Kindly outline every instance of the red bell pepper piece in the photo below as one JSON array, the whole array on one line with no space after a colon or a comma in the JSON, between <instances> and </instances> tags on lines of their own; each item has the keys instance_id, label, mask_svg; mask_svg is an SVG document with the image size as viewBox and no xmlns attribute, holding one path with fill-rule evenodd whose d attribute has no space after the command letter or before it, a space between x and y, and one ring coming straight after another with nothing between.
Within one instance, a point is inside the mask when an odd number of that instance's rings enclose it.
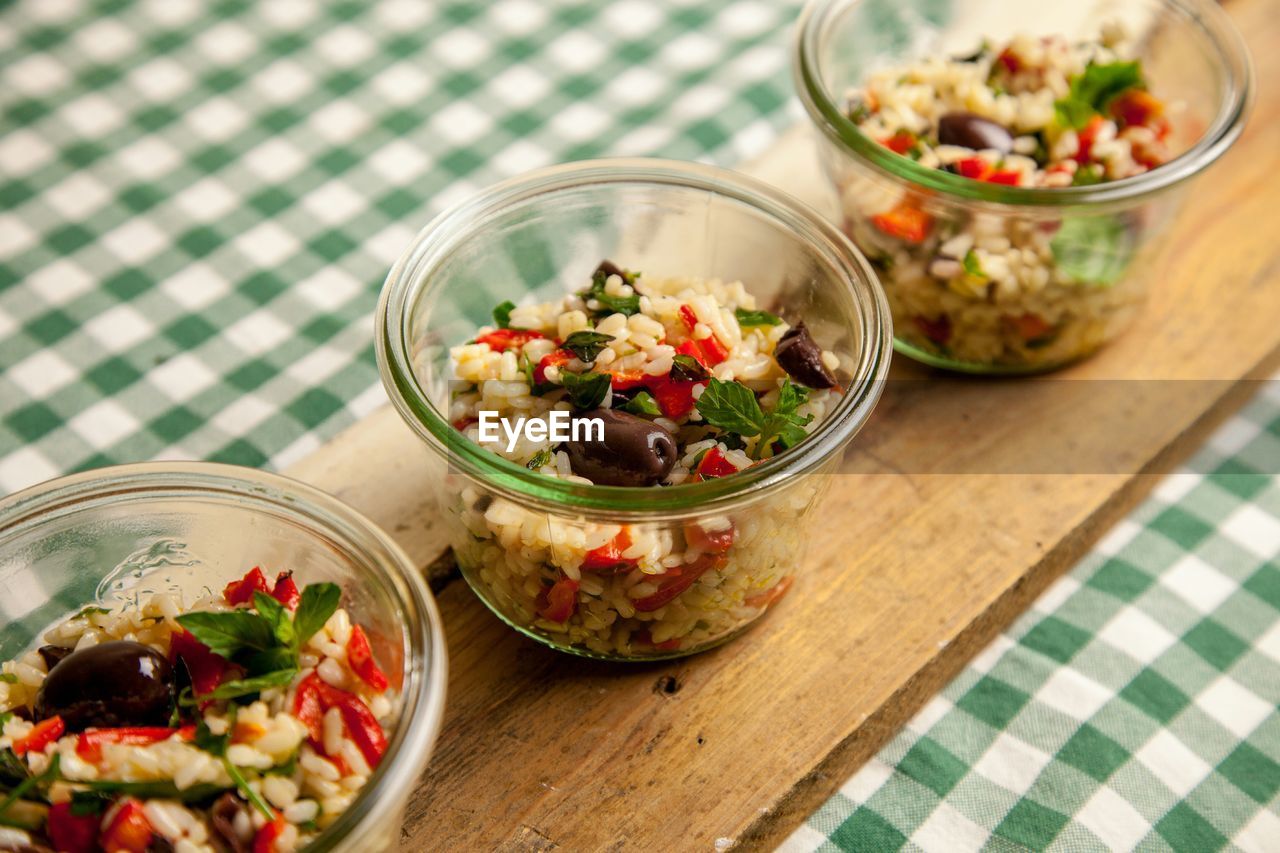
<instances>
[{"instance_id":1,"label":"red bell pepper piece","mask_svg":"<svg viewBox=\"0 0 1280 853\"><path fill-rule=\"evenodd\" d=\"M906 202L901 202L891 210L872 216L871 221L876 228L887 235L913 243L920 243L926 239L932 226L932 216Z\"/></svg>"},{"instance_id":2,"label":"red bell pepper piece","mask_svg":"<svg viewBox=\"0 0 1280 853\"><path fill-rule=\"evenodd\" d=\"M946 345L950 339L952 332L952 328L949 315L944 314L935 319L918 316L912 319L916 326L927 339L938 345Z\"/></svg>"},{"instance_id":3,"label":"red bell pepper piece","mask_svg":"<svg viewBox=\"0 0 1280 853\"><path fill-rule=\"evenodd\" d=\"M652 376L636 371L611 373L611 385L616 390L629 390L642 387L650 392L666 417L676 419L686 416L694 408L693 389L697 383L692 381L674 380L667 376Z\"/></svg>"},{"instance_id":4,"label":"red bell pepper piece","mask_svg":"<svg viewBox=\"0 0 1280 853\"><path fill-rule=\"evenodd\" d=\"M1104 123L1104 119L1099 115L1094 114L1084 128L1078 131L1078 151L1074 158L1079 163L1085 163L1090 160L1092 147Z\"/></svg>"},{"instance_id":5,"label":"red bell pepper piece","mask_svg":"<svg viewBox=\"0 0 1280 853\"><path fill-rule=\"evenodd\" d=\"M917 136L906 129L898 129L890 138L879 140L881 144L898 154L903 155L907 154L917 143Z\"/></svg>"},{"instance_id":6,"label":"red bell pepper piece","mask_svg":"<svg viewBox=\"0 0 1280 853\"><path fill-rule=\"evenodd\" d=\"M532 340L544 338L543 334L534 330L498 329L494 331L478 337L475 342L488 344L493 351L502 352L510 348L520 349L525 344Z\"/></svg>"},{"instance_id":7,"label":"red bell pepper piece","mask_svg":"<svg viewBox=\"0 0 1280 853\"><path fill-rule=\"evenodd\" d=\"M699 340L689 339L679 345L676 349L677 353L687 355L695 359L704 367L714 367L727 359L730 351L713 335L707 338Z\"/></svg>"},{"instance_id":8,"label":"red bell pepper piece","mask_svg":"<svg viewBox=\"0 0 1280 853\"><path fill-rule=\"evenodd\" d=\"M277 841L281 838L289 824L282 816L277 815L275 819L258 830L253 839L252 853L274 853Z\"/></svg>"},{"instance_id":9,"label":"red bell pepper piece","mask_svg":"<svg viewBox=\"0 0 1280 853\"><path fill-rule=\"evenodd\" d=\"M996 170L986 177L985 180L992 183L1015 186L1019 185L1021 178L1021 173L1014 170Z\"/></svg>"},{"instance_id":10,"label":"red bell pepper piece","mask_svg":"<svg viewBox=\"0 0 1280 853\"><path fill-rule=\"evenodd\" d=\"M580 584L576 581L562 577L551 586L543 589L537 600L537 611L540 616L554 622L565 622L574 614L577 604L577 594Z\"/></svg>"},{"instance_id":11,"label":"red bell pepper piece","mask_svg":"<svg viewBox=\"0 0 1280 853\"><path fill-rule=\"evenodd\" d=\"M951 164L956 173L967 178L984 181L993 169L992 165L982 157L973 156L961 159Z\"/></svg>"},{"instance_id":12,"label":"red bell pepper piece","mask_svg":"<svg viewBox=\"0 0 1280 853\"><path fill-rule=\"evenodd\" d=\"M1164 103L1144 89L1132 88L1115 97L1108 106L1109 113L1125 126L1142 126L1156 129L1163 120L1164 112Z\"/></svg>"},{"instance_id":13,"label":"red bell pepper piece","mask_svg":"<svg viewBox=\"0 0 1280 853\"><path fill-rule=\"evenodd\" d=\"M260 567L255 566L240 580L229 583L224 589L223 595L228 604L233 606L252 602L254 592L259 591L269 595L271 591Z\"/></svg>"},{"instance_id":14,"label":"red bell pepper piece","mask_svg":"<svg viewBox=\"0 0 1280 853\"><path fill-rule=\"evenodd\" d=\"M744 602L749 606L759 608L770 606L783 598L791 588L794 581L793 577L789 576L784 578L774 586L760 593L747 597Z\"/></svg>"},{"instance_id":15,"label":"red bell pepper piece","mask_svg":"<svg viewBox=\"0 0 1280 853\"><path fill-rule=\"evenodd\" d=\"M736 531L732 525L721 530L708 531L699 524L695 523L688 523L684 529L686 542L691 548L710 553L725 553L730 549L734 541Z\"/></svg>"},{"instance_id":16,"label":"red bell pepper piece","mask_svg":"<svg viewBox=\"0 0 1280 853\"><path fill-rule=\"evenodd\" d=\"M623 527L619 533L611 540L603 545L587 552L580 567L582 571L604 572L609 571L628 571L636 566L638 561L625 558L621 555L633 545L628 527Z\"/></svg>"},{"instance_id":17,"label":"red bell pepper piece","mask_svg":"<svg viewBox=\"0 0 1280 853\"><path fill-rule=\"evenodd\" d=\"M712 447L703 456L695 470L695 475L701 480L717 478L737 473L739 469L730 462L717 447Z\"/></svg>"},{"instance_id":18,"label":"red bell pepper piece","mask_svg":"<svg viewBox=\"0 0 1280 853\"><path fill-rule=\"evenodd\" d=\"M1007 325L1025 340L1034 340L1040 338L1053 331L1053 326L1047 322L1044 318L1037 314L1027 312L1017 316L1007 316L1003 318Z\"/></svg>"},{"instance_id":19,"label":"red bell pepper piece","mask_svg":"<svg viewBox=\"0 0 1280 853\"><path fill-rule=\"evenodd\" d=\"M389 686L389 680L374 659L368 637L361 626L355 625L352 629L351 635L347 645L347 652L348 662L355 673L367 684L377 692L385 692Z\"/></svg>"},{"instance_id":20,"label":"red bell pepper piece","mask_svg":"<svg viewBox=\"0 0 1280 853\"><path fill-rule=\"evenodd\" d=\"M193 724L178 728L154 727L132 727L97 729L89 729L79 735L76 746L76 754L84 760L96 763L102 759L102 748L108 744L147 745L163 741L175 736L188 741L194 737L196 728Z\"/></svg>"},{"instance_id":21,"label":"red bell pepper piece","mask_svg":"<svg viewBox=\"0 0 1280 853\"><path fill-rule=\"evenodd\" d=\"M548 367L560 367L576 357L574 353L565 349L557 349L542 357L539 361L533 372L534 381L539 384L547 382L546 371Z\"/></svg>"},{"instance_id":22,"label":"red bell pepper piece","mask_svg":"<svg viewBox=\"0 0 1280 853\"><path fill-rule=\"evenodd\" d=\"M42 753L48 745L58 740L65 731L65 724L61 717L55 715L35 724L34 728L24 736L15 740L12 744L12 750L18 757L28 752Z\"/></svg>"},{"instance_id":23,"label":"red bell pepper piece","mask_svg":"<svg viewBox=\"0 0 1280 853\"><path fill-rule=\"evenodd\" d=\"M103 849L112 853L123 851L130 853L146 853L154 837L154 831L146 816L142 803L136 799L127 798L120 803L100 839L100 844Z\"/></svg>"},{"instance_id":24,"label":"red bell pepper piece","mask_svg":"<svg viewBox=\"0 0 1280 853\"><path fill-rule=\"evenodd\" d=\"M275 585L270 594L273 598L290 611L295 610L299 603L301 596L299 588L293 579L291 571L285 571L278 574Z\"/></svg>"},{"instance_id":25,"label":"red bell pepper piece","mask_svg":"<svg viewBox=\"0 0 1280 853\"><path fill-rule=\"evenodd\" d=\"M669 603L689 588L700 576L708 571L723 567L727 561L723 556L704 554L691 563L672 569L656 578L659 582L659 588L655 593L632 602L637 611L646 612L657 610Z\"/></svg>"},{"instance_id":26,"label":"red bell pepper piece","mask_svg":"<svg viewBox=\"0 0 1280 853\"><path fill-rule=\"evenodd\" d=\"M679 309L678 313L681 320L690 334L692 334L698 322L696 315L692 307L686 304L682 304Z\"/></svg>"},{"instance_id":27,"label":"red bell pepper piece","mask_svg":"<svg viewBox=\"0 0 1280 853\"><path fill-rule=\"evenodd\" d=\"M61 853L93 853L97 848L97 840L100 818L97 814L76 815L72 814L70 801L50 805L47 821L46 831L55 849Z\"/></svg>"},{"instance_id":28,"label":"red bell pepper piece","mask_svg":"<svg viewBox=\"0 0 1280 853\"><path fill-rule=\"evenodd\" d=\"M339 708L347 733L355 743L371 768L376 767L387 748L386 736L377 720L364 702L355 694L330 686L313 671L298 685L295 695L292 714L307 727L312 747L323 755L323 716L330 708ZM330 757L341 767L340 757Z\"/></svg>"},{"instance_id":29,"label":"red bell pepper piece","mask_svg":"<svg viewBox=\"0 0 1280 853\"><path fill-rule=\"evenodd\" d=\"M169 657L171 663L175 663L179 658L183 661L191 678L193 691L197 696L209 693L219 685L228 666L228 661L214 653L185 629L173 633L171 637Z\"/></svg>"},{"instance_id":30,"label":"red bell pepper piece","mask_svg":"<svg viewBox=\"0 0 1280 853\"><path fill-rule=\"evenodd\" d=\"M326 709L322 700L320 686L324 683L314 671L300 682L295 692L292 713L307 729L311 744L317 751L323 752L323 717Z\"/></svg>"}]
</instances>

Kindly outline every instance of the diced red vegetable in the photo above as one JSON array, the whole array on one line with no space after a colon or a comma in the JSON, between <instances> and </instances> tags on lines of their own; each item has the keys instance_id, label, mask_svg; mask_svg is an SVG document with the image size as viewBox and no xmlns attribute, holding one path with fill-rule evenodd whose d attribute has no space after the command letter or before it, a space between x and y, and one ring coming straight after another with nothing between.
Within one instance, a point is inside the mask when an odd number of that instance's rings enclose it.
<instances>
[{"instance_id":1,"label":"diced red vegetable","mask_svg":"<svg viewBox=\"0 0 1280 853\"><path fill-rule=\"evenodd\" d=\"M944 314L936 318L928 318L921 316L913 318L914 323L924 336L935 344L945 345L949 342L952 332L951 322L948 315Z\"/></svg>"},{"instance_id":2,"label":"diced red vegetable","mask_svg":"<svg viewBox=\"0 0 1280 853\"><path fill-rule=\"evenodd\" d=\"M605 544L586 553L581 567L582 571L604 572L611 571L628 571L637 564L637 560L624 558L622 554L633 545L628 528L624 526L614 538Z\"/></svg>"},{"instance_id":3,"label":"diced red vegetable","mask_svg":"<svg viewBox=\"0 0 1280 853\"><path fill-rule=\"evenodd\" d=\"M1109 103L1108 110L1115 119L1125 126L1141 126L1155 129L1164 117L1164 103L1144 89L1132 88L1117 96Z\"/></svg>"},{"instance_id":4,"label":"diced red vegetable","mask_svg":"<svg viewBox=\"0 0 1280 853\"><path fill-rule=\"evenodd\" d=\"M879 140L881 144L898 154L903 155L907 154L917 143L917 136L906 129L898 129L890 138Z\"/></svg>"},{"instance_id":5,"label":"diced red vegetable","mask_svg":"<svg viewBox=\"0 0 1280 853\"><path fill-rule=\"evenodd\" d=\"M70 801L50 805L47 821L47 833L57 853L93 853L97 848L97 840L100 818L97 814L72 815Z\"/></svg>"},{"instance_id":6,"label":"diced red vegetable","mask_svg":"<svg viewBox=\"0 0 1280 853\"><path fill-rule=\"evenodd\" d=\"M324 683L314 671L304 678L298 685L295 692L292 715L307 728L311 744L317 751L323 752L323 717L325 709L321 696L320 685Z\"/></svg>"},{"instance_id":7,"label":"diced red vegetable","mask_svg":"<svg viewBox=\"0 0 1280 853\"><path fill-rule=\"evenodd\" d=\"M628 390L644 387L650 392L666 417L676 419L686 416L694 408L693 389L697 382L672 379L668 376L652 376L636 371L611 373L611 385L616 390Z\"/></svg>"},{"instance_id":8,"label":"diced red vegetable","mask_svg":"<svg viewBox=\"0 0 1280 853\"><path fill-rule=\"evenodd\" d=\"M337 707L341 713L348 736L355 742L370 768L376 768L387 748L387 738L379 722L366 705L358 696L320 681L319 690L322 704L327 708Z\"/></svg>"},{"instance_id":9,"label":"diced red vegetable","mask_svg":"<svg viewBox=\"0 0 1280 853\"><path fill-rule=\"evenodd\" d=\"M739 469L725 457L718 447L711 447L702 457L695 471L696 478L701 480L717 478L737 473Z\"/></svg>"},{"instance_id":10,"label":"diced red vegetable","mask_svg":"<svg viewBox=\"0 0 1280 853\"><path fill-rule=\"evenodd\" d=\"M464 416L452 422L452 426L461 432L471 425L479 422L478 418L470 416Z\"/></svg>"},{"instance_id":11,"label":"diced red vegetable","mask_svg":"<svg viewBox=\"0 0 1280 853\"><path fill-rule=\"evenodd\" d=\"M229 583L224 589L223 595L228 604L233 606L252 602L254 592L262 592L269 595L271 590L260 567L255 566L240 580Z\"/></svg>"},{"instance_id":12,"label":"diced red vegetable","mask_svg":"<svg viewBox=\"0 0 1280 853\"><path fill-rule=\"evenodd\" d=\"M698 321L695 313L691 306L682 303L678 312L682 322L691 335L694 330Z\"/></svg>"},{"instance_id":13,"label":"diced red vegetable","mask_svg":"<svg viewBox=\"0 0 1280 853\"><path fill-rule=\"evenodd\" d=\"M295 610L299 603L301 598L300 590L293 579L291 570L279 573L274 587L271 592L271 596L287 609Z\"/></svg>"},{"instance_id":14,"label":"diced red vegetable","mask_svg":"<svg viewBox=\"0 0 1280 853\"><path fill-rule=\"evenodd\" d=\"M1038 314L1027 312L1017 316L1005 316L1003 321L1022 338L1029 341L1043 337L1053 331L1053 326Z\"/></svg>"},{"instance_id":15,"label":"diced red vegetable","mask_svg":"<svg viewBox=\"0 0 1280 853\"><path fill-rule=\"evenodd\" d=\"M973 156L960 159L951 164L957 174L967 178L978 180L984 180L993 170L991 163L982 157Z\"/></svg>"},{"instance_id":16,"label":"diced red vegetable","mask_svg":"<svg viewBox=\"0 0 1280 853\"><path fill-rule=\"evenodd\" d=\"M28 752L42 753L48 745L58 740L65 731L65 724L61 717L55 715L35 724L34 728L24 736L13 741L11 749L16 755L21 756Z\"/></svg>"},{"instance_id":17,"label":"diced red vegetable","mask_svg":"<svg viewBox=\"0 0 1280 853\"><path fill-rule=\"evenodd\" d=\"M574 353L565 349L558 349L542 357L532 373L535 383L547 383L546 371L548 367L559 367L576 357Z\"/></svg>"},{"instance_id":18,"label":"diced red vegetable","mask_svg":"<svg viewBox=\"0 0 1280 853\"><path fill-rule=\"evenodd\" d=\"M662 575L654 577L659 584L658 591L633 603L637 611L646 612L657 610L669 603L689 588L700 577L708 571L721 568L726 563L726 559L719 555L704 554L691 563L671 569Z\"/></svg>"},{"instance_id":19,"label":"diced red vegetable","mask_svg":"<svg viewBox=\"0 0 1280 853\"><path fill-rule=\"evenodd\" d=\"M1017 73L1023 65L1017 55L1013 53L1011 48L1005 48L997 57L996 61L1006 69L1010 73Z\"/></svg>"},{"instance_id":20,"label":"diced red vegetable","mask_svg":"<svg viewBox=\"0 0 1280 853\"><path fill-rule=\"evenodd\" d=\"M476 338L476 343L483 343L489 345L490 349L496 352L502 352L510 348L519 348L532 340L544 338L543 334L534 330L498 329Z\"/></svg>"},{"instance_id":21,"label":"diced red vegetable","mask_svg":"<svg viewBox=\"0 0 1280 853\"><path fill-rule=\"evenodd\" d=\"M372 651L367 635L361 626L355 624L352 628L351 635L347 645L347 652L348 662L357 676L377 692L383 692L389 688L389 680L373 658Z\"/></svg>"},{"instance_id":22,"label":"diced red vegetable","mask_svg":"<svg viewBox=\"0 0 1280 853\"><path fill-rule=\"evenodd\" d=\"M111 853L122 851L129 853L146 853L153 839L154 831L146 816L142 803L136 799L126 798L118 806L100 839L100 846Z\"/></svg>"},{"instance_id":23,"label":"diced red vegetable","mask_svg":"<svg viewBox=\"0 0 1280 853\"><path fill-rule=\"evenodd\" d=\"M577 604L577 594L580 584L576 581L562 577L551 586L543 589L537 599L538 614L549 621L558 622L567 621L574 614Z\"/></svg>"},{"instance_id":24,"label":"diced red vegetable","mask_svg":"<svg viewBox=\"0 0 1280 853\"><path fill-rule=\"evenodd\" d=\"M730 549L734 541L736 531L732 525L720 530L708 531L701 525L697 523L689 523L684 528L686 543L692 548L705 552L722 554Z\"/></svg>"},{"instance_id":25,"label":"diced red vegetable","mask_svg":"<svg viewBox=\"0 0 1280 853\"><path fill-rule=\"evenodd\" d=\"M683 342L675 348L677 353L690 356L707 368L713 367L728 359L729 351L713 334L707 338L699 340L690 339Z\"/></svg>"},{"instance_id":26,"label":"diced red vegetable","mask_svg":"<svg viewBox=\"0 0 1280 853\"><path fill-rule=\"evenodd\" d=\"M985 178L987 182L1006 185L1015 186L1019 184L1021 179L1021 173L1014 170L995 170Z\"/></svg>"},{"instance_id":27,"label":"diced red vegetable","mask_svg":"<svg viewBox=\"0 0 1280 853\"><path fill-rule=\"evenodd\" d=\"M784 578L774 586L760 593L747 597L744 602L750 607L763 608L775 604L785 596L792 586L794 581L793 577L789 576Z\"/></svg>"},{"instance_id":28,"label":"diced red vegetable","mask_svg":"<svg viewBox=\"0 0 1280 853\"><path fill-rule=\"evenodd\" d=\"M920 243L926 239L932 226L932 216L906 202L901 202L893 209L871 217L872 224L882 232L890 236L912 243Z\"/></svg>"},{"instance_id":29,"label":"diced red vegetable","mask_svg":"<svg viewBox=\"0 0 1280 853\"><path fill-rule=\"evenodd\" d=\"M1090 160L1092 147L1105 121L1101 116L1095 114L1090 119L1086 126L1077 132L1078 144L1078 151L1073 159L1080 163L1085 163Z\"/></svg>"},{"instance_id":30,"label":"diced red vegetable","mask_svg":"<svg viewBox=\"0 0 1280 853\"><path fill-rule=\"evenodd\" d=\"M190 740L194 737L196 729L194 725L177 728L153 727L132 727L101 729L90 729L80 734L76 744L76 752L79 757L87 761L96 763L102 759L102 748L108 744L145 745L156 743L177 736L185 740Z\"/></svg>"},{"instance_id":31,"label":"diced red vegetable","mask_svg":"<svg viewBox=\"0 0 1280 853\"><path fill-rule=\"evenodd\" d=\"M258 830L253 838L252 853L274 853L278 841L283 835L289 824L282 816L278 815L275 819Z\"/></svg>"},{"instance_id":32,"label":"diced red vegetable","mask_svg":"<svg viewBox=\"0 0 1280 853\"><path fill-rule=\"evenodd\" d=\"M214 653L185 629L180 629L171 635L169 658L171 663L176 663L179 658L184 662L191 679L193 692L198 696L209 693L219 685L229 664L225 659Z\"/></svg>"}]
</instances>

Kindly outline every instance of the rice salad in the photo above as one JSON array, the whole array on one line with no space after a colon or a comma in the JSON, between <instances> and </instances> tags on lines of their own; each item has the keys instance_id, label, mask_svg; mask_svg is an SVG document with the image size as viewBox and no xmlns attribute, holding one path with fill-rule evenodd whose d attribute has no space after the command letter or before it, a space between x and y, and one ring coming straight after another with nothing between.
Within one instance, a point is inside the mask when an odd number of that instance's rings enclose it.
<instances>
[{"instance_id":1,"label":"rice salad","mask_svg":"<svg viewBox=\"0 0 1280 853\"><path fill-rule=\"evenodd\" d=\"M846 229L877 267L892 308L897 336L923 351L953 361L1024 368L1051 366L1085 355L1113 336L1142 295L1124 276L1145 223L1133 213L1041 218L951 208L925 190L904 192L851 170L836 175L846 216ZM1012 187L1047 189L1086 186L1138 176L1170 160L1171 108L1151 93L1123 27L1108 23L1095 40L1072 42L1061 36L1018 36L961 58L931 57L874 71L848 98L848 117L871 139L927 168L943 170L967 179Z\"/></svg>"},{"instance_id":2,"label":"rice salad","mask_svg":"<svg viewBox=\"0 0 1280 853\"><path fill-rule=\"evenodd\" d=\"M841 357L818 346L802 323L794 325L760 308L742 283L694 278L649 278L604 261L584 289L548 303L497 306L494 326L482 327L473 341L451 348L454 377L450 414L455 427L493 452L548 477L584 484L662 488L732 475L795 446L817 427L840 392ZM453 545L460 566L480 595L507 620L558 645L596 654L629 657L687 653L727 638L762 614L788 590L799 544L795 520L813 503L818 485L802 480L783 495L729 517L704 515L666 524L615 524L535 511L467 482L452 507L460 523ZM486 411L507 418L549 419L555 411L604 423L603 441L536 441L523 434L513 444L481 440L480 421Z\"/></svg>"},{"instance_id":3,"label":"rice salad","mask_svg":"<svg viewBox=\"0 0 1280 853\"><path fill-rule=\"evenodd\" d=\"M265 853L303 848L352 803L386 751L388 730L399 706L398 692L374 659L367 633L340 606L341 591L332 583L316 583L299 589L289 572L279 573L273 583L256 567L217 595L209 594L185 607L177 594L150 593L112 608L90 606L44 633L42 645L2 664L0 697L0 849L91 851L225 851Z\"/></svg>"}]
</instances>

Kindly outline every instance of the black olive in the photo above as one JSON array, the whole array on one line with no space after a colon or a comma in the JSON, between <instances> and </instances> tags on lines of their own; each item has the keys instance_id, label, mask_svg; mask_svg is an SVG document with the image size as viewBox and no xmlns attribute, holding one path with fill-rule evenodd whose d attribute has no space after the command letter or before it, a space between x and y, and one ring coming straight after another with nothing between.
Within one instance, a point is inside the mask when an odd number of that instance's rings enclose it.
<instances>
[{"instance_id":1,"label":"black olive","mask_svg":"<svg viewBox=\"0 0 1280 853\"><path fill-rule=\"evenodd\" d=\"M833 387L837 384L835 378L825 364L822 357L822 350L812 338L802 321L783 334L775 348L774 356L778 363L791 378L800 384L810 388L825 389Z\"/></svg>"},{"instance_id":2,"label":"black olive","mask_svg":"<svg viewBox=\"0 0 1280 853\"><path fill-rule=\"evenodd\" d=\"M997 123L972 113L956 111L944 114L939 121L938 138L940 144L957 146L975 150L994 149L1003 154L1009 153L1013 146L1013 137L1009 130Z\"/></svg>"},{"instance_id":3,"label":"black olive","mask_svg":"<svg viewBox=\"0 0 1280 853\"><path fill-rule=\"evenodd\" d=\"M50 670L55 666L63 659L72 653L73 649L58 646L46 645L37 649L38 653L46 664L46 670Z\"/></svg>"},{"instance_id":4,"label":"black olive","mask_svg":"<svg viewBox=\"0 0 1280 853\"><path fill-rule=\"evenodd\" d=\"M222 795L213 805L210 811L210 822L215 833L233 853L249 853L250 845L237 834L235 827L237 817L245 808L236 795L229 792Z\"/></svg>"},{"instance_id":5,"label":"black olive","mask_svg":"<svg viewBox=\"0 0 1280 853\"><path fill-rule=\"evenodd\" d=\"M172 706L174 677L173 669L163 655L148 646L133 641L110 641L75 651L66 657L49 672L37 696L35 710L37 717L42 720L56 715L62 718L68 731L76 732L93 727L163 726L168 723Z\"/></svg>"},{"instance_id":6,"label":"black olive","mask_svg":"<svg viewBox=\"0 0 1280 853\"><path fill-rule=\"evenodd\" d=\"M603 425L604 441L568 441L563 444L573 472L599 485L630 486L650 486L661 482L674 467L678 454L677 445L669 433L656 424L623 411L608 409L596 409L578 416L584 420L600 420Z\"/></svg>"},{"instance_id":7,"label":"black olive","mask_svg":"<svg viewBox=\"0 0 1280 853\"><path fill-rule=\"evenodd\" d=\"M625 281L626 276L623 270L607 259L601 261L595 272L597 274L602 274L607 278L613 275L617 275Z\"/></svg>"}]
</instances>

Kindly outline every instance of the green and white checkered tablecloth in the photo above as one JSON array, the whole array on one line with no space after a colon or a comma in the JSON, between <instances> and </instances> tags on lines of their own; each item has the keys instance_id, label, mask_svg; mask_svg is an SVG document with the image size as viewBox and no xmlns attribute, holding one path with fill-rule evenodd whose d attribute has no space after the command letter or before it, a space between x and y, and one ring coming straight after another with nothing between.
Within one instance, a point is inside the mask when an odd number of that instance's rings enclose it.
<instances>
[{"instance_id":1,"label":"green and white checkered tablecloth","mask_svg":"<svg viewBox=\"0 0 1280 853\"><path fill-rule=\"evenodd\" d=\"M650 154L733 163L758 152L799 115L791 104L785 45L798 6L790 0L499 0L493 3L432 0L151 0L0 0L0 494L70 470L145 458L204 458L282 468L384 401L372 359L371 313L384 272L420 226L443 206L494 180L546 163L600 155ZM787 843L791 849L1146 848L1280 850L1280 484L1270 475L1280 457L1280 394L1271 393L1222 430L1192 473L1179 474L986 652Z\"/></svg>"}]
</instances>

